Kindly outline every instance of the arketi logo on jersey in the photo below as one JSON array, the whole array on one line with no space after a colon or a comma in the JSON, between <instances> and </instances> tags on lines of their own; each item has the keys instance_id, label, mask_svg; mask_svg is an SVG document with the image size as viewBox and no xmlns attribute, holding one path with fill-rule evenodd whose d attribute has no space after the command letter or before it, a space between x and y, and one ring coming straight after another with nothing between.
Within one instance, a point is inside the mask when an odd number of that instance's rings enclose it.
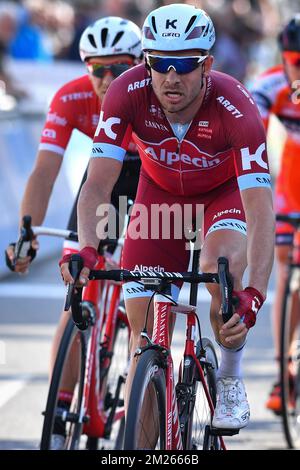
<instances>
[{"instance_id":1,"label":"arketi logo on jersey","mask_svg":"<svg viewBox=\"0 0 300 470\"><path fill-rule=\"evenodd\" d=\"M219 96L217 99L217 101L223 105L227 111L229 111L235 118L239 118L243 117L243 114L233 105L232 105L230 101L224 98L226 97L222 96Z\"/></svg>"},{"instance_id":2,"label":"arketi logo on jersey","mask_svg":"<svg viewBox=\"0 0 300 470\"><path fill-rule=\"evenodd\" d=\"M149 85L151 82L151 78L147 78L140 81L137 81L128 85L128 92L134 91L134 90L142 88Z\"/></svg>"}]
</instances>

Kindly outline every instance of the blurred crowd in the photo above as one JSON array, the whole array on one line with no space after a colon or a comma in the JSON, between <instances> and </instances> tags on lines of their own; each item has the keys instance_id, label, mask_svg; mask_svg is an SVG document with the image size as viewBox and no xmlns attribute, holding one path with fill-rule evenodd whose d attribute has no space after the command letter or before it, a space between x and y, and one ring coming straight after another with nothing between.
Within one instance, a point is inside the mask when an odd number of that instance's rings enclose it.
<instances>
[{"instance_id":1,"label":"blurred crowd","mask_svg":"<svg viewBox=\"0 0 300 470\"><path fill-rule=\"evenodd\" d=\"M140 26L149 11L159 6L177 1L163 0L83 0L70 1L64 0L21 0L19 1L0 1L0 88L18 99L22 97L23 91L15 87L6 72L5 59L44 61L64 60L79 61L78 45L80 36L85 27L93 21L108 14L129 18ZM273 64L277 58L276 36L281 27L298 8L298 0L186 0L186 3L194 4L206 10L214 20L217 36L216 46L213 51L216 68L232 75L244 82L263 68Z\"/></svg>"}]
</instances>

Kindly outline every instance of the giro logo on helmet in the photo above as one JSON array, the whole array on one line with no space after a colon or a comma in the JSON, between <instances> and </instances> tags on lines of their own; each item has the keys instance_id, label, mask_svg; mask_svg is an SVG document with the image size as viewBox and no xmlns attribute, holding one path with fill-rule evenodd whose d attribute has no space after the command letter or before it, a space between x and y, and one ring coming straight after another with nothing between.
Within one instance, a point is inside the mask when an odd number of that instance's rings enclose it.
<instances>
[{"instance_id":1,"label":"giro logo on helmet","mask_svg":"<svg viewBox=\"0 0 300 470\"><path fill-rule=\"evenodd\" d=\"M180 37L180 33L169 32L167 33L162 33L162 36L165 37Z\"/></svg>"}]
</instances>

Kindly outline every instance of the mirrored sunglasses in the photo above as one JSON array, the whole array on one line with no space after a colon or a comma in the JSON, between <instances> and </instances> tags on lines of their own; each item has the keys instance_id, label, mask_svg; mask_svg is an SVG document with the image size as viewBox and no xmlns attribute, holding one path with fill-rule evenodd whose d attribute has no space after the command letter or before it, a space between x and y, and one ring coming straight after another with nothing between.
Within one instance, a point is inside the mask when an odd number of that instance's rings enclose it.
<instances>
[{"instance_id":1,"label":"mirrored sunglasses","mask_svg":"<svg viewBox=\"0 0 300 470\"><path fill-rule=\"evenodd\" d=\"M168 57L156 56L148 54L147 57L147 62L150 67L157 72L164 74L168 72L172 69L179 75L183 74L187 74L191 72L200 66L209 55L202 56L182 57Z\"/></svg>"},{"instance_id":2,"label":"mirrored sunglasses","mask_svg":"<svg viewBox=\"0 0 300 470\"><path fill-rule=\"evenodd\" d=\"M284 60L289 64L298 67L300 67L300 52L294 51L284 51L283 54Z\"/></svg>"},{"instance_id":3,"label":"mirrored sunglasses","mask_svg":"<svg viewBox=\"0 0 300 470\"><path fill-rule=\"evenodd\" d=\"M117 63L108 65L104 65L95 63L88 63L87 66L88 71L94 76L98 78L103 78L107 72L110 72L114 78L118 77L120 75L124 72L132 67L132 64L124 63Z\"/></svg>"}]
</instances>

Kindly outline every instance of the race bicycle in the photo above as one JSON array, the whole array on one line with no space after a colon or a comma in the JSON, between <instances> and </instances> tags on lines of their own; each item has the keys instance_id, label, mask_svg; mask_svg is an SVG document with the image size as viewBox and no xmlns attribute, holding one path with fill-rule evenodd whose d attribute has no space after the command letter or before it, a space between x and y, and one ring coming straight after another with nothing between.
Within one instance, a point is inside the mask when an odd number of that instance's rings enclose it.
<instances>
[{"instance_id":1,"label":"race bicycle","mask_svg":"<svg viewBox=\"0 0 300 470\"><path fill-rule=\"evenodd\" d=\"M289 214L280 214L275 217L279 221L289 223L295 230L293 236L293 243L288 266L288 272L282 306L281 319L280 358L280 381L281 399L282 407L281 411L284 434L289 448L300 448L300 311L296 312L296 319L292 312L292 306L293 302L300 303L300 213L291 213Z\"/></svg>"},{"instance_id":2,"label":"race bicycle","mask_svg":"<svg viewBox=\"0 0 300 470\"><path fill-rule=\"evenodd\" d=\"M146 345L139 348L135 353L138 358L137 367L131 390L125 425L124 450L147 449L174 450L194 450L225 450L224 435L235 435L238 431L212 428L212 421L216 399L216 372L218 367L217 358L212 342L206 338L202 338L199 318L196 311L198 283L219 283L222 295L222 309L224 322L230 318L233 312L232 305L232 295L233 285L226 258L218 258L218 274L198 273L200 251L196 249L193 254L193 265L192 272L181 273L177 272L164 272L115 270L107 271L91 270L89 280L104 279L114 281L138 281L147 289L153 290L152 298L154 303L154 321L153 334L151 339L144 326L141 336ZM174 369L170 345L169 319L172 314L184 313L187 320L185 346L176 386L174 376ZM175 281L187 282L191 284L190 297L190 305L179 304L171 298L171 283ZM79 255L74 255L70 263L72 277L76 280L82 268L82 261ZM72 309L77 310L80 301L74 295L71 299ZM198 342L195 341L196 325L198 326ZM147 312L145 312L145 326L147 323Z\"/></svg>"},{"instance_id":3,"label":"race bicycle","mask_svg":"<svg viewBox=\"0 0 300 470\"><path fill-rule=\"evenodd\" d=\"M112 281L96 280L91 282L83 289L78 289L72 294L81 299L80 310L80 320L78 320L78 311L73 309L62 336L49 386L40 445L41 450L51 450L54 425L56 420L62 420L66 427L64 450L70 450L83 448L97 449L100 440L107 446L120 449L123 445L124 425L124 404L123 391L129 355L129 343L130 331L124 308L121 303L121 285ZM34 236L45 235L59 237L73 241L78 241L77 233L71 231L42 227L31 227L31 217L25 215L19 240L16 245L15 253L16 257L25 256L28 251L30 242ZM64 374L70 365L68 358L72 349L72 359L75 364L75 373L76 385L70 411L58 407L58 397ZM120 258L122 241L106 240L101 244L97 269L104 269L108 263L112 263L111 255L105 251L106 246L118 245L114 258ZM83 436L88 436L85 443Z\"/></svg>"}]
</instances>

